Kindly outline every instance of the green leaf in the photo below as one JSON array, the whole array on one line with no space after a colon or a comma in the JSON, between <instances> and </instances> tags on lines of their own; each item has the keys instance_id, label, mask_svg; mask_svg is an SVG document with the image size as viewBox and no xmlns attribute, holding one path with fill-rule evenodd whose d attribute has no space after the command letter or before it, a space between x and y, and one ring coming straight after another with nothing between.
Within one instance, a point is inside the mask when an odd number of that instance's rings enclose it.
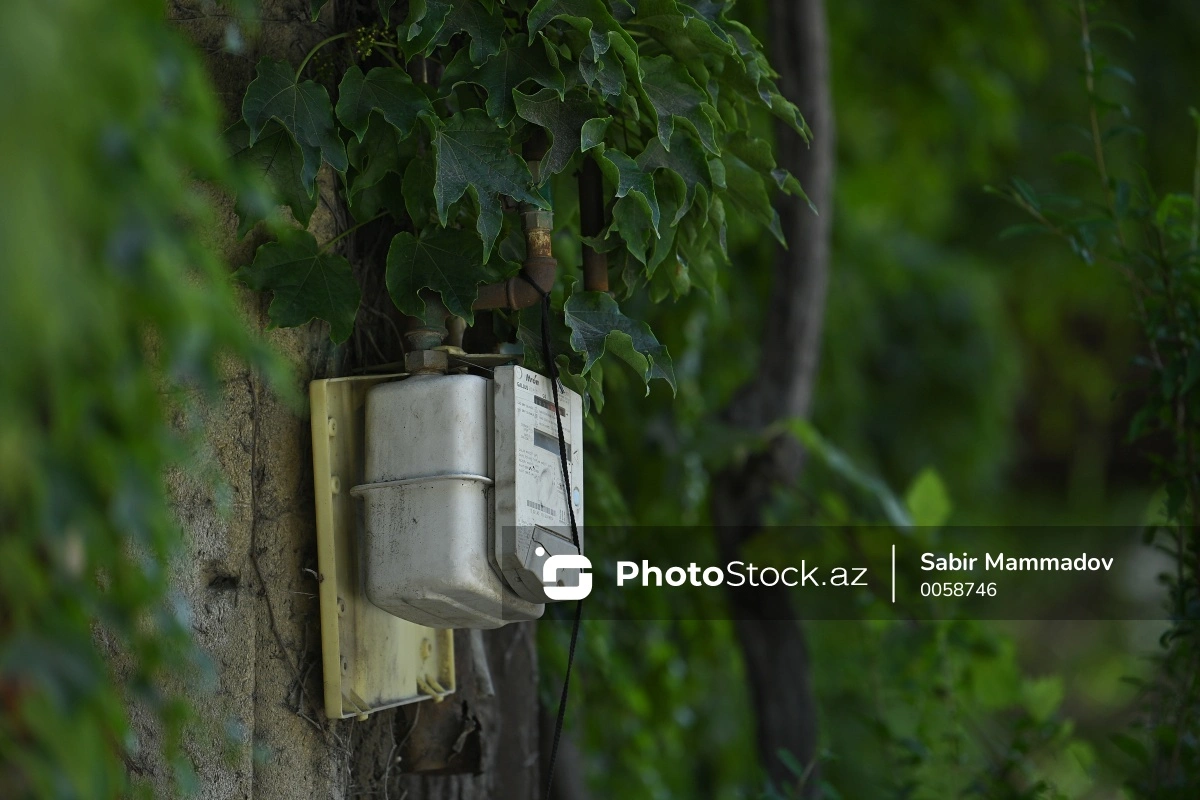
<instances>
[{"instance_id":1,"label":"green leaf","mask_svg":"<svg viewBox=\"0 0 1200 800\"><path fill-rule=\"evenodd\" d=\"M543 356L542 327L541 323L543 306L539 303L517 312L517 339L523 345L525 365L532 369L544 371L547 369ZM572 365L571 358L574 354L570 342L571 333L560 315L552 312L549 320L551 352L556 354L555 359L563 368L561 372L576 370L581 359L576 355Z\"/></svg>"},{"instance_id":2,"label":"green leaf","mask_svg":"<svg viewBox=\"0 0 1200 800\"><path fill-rule=\"evenodd\" d=\"M664 148L670 149L676 127L675 119L685 120L695 131L705 148L715 154L719 153L716 143L713 119L716 115L715 109L708 103L706 94L693 82L684 66L668 55L651 58L643 58L641 62L644 69L642 87L657 121L658 137Z\"/></svg>"},{"instance_id":3,"label":"green leaf","mask_svg":"<svg viewBox=\"0 0 1200 800\"><path fill-rule=\"evenodd\" d=\"M442 81L451 88L461 83L474 83L484 88L488 96L485 106L488 115L501 126L509 125L517 113L512 92L531 81L556 92L560 100L566 95L566 80L558 64L558 57L541 35L530 45L507 41L502 43L500 51L478 68L474 68L461 50L447 68Z\"/></svg>"},{"instance_id":4,"label":"green leaf","mask_svg":"<svg viewBox=\"0 0 1200 800\"><path fill-rule=\"evenodd\" d=\"M399 174L403 171L410 154L403 150L398 131L391 125L379 118L369 126L365 139L360 142L353 139L348 149L349 164L358 172L351 181L348 193L351 205L356 204L356 198L364 191L378 184L390 173Z\"/></svg>"},{"instance_id":5,"label":"green leaf","mask_svg":"<svg viewBox=\"0 0 1200 800\"><path fill-rule=\"evenodd\" d=\"M781 95L772 78L775 74L766 60L762 46L745 25L733 20L723 20L722 25L735 44L742 57L744 86L739 86L741 93L749 97L752 91L769 111L787 124L807 141L811 139L812 134L796 106ZM743 82L734 79L727 73L725 78L735 85Z\"/></svg>"},{"instance_id":6,"label":"green leaf","mask_svg":"<svg viewBox=\"0 0 1200 800\"><path fill-rule=\"evenodd\" d=\"M631 68L640 77L638 62L637 45L613 15L607 5L601 0L540 0L529 13L528 22L531 43L536 34L552 21L560 20L588 37L591 50L589 57L593 62L600 62L604 55L611 50L619 54L625 66Z\"/></svg>"},{"instance_id":7,"label":"green leaf","mask_svg":"<svg viewBox=\"0 0 1200 800\"><path fill-rule=\"evenodd\" d=\"M395 127L403 138L409 136L422 113L433 116L433 108L423 91L415 85L405 71L394 67L376 67L365 76L357 66L351 66L343 78L338 91L339 98L336 109L338 119L356 134L360 142L366 134L369 118L373 110L379 111L385 120Z\"/></svg>"},{"instance_id":8,"label":"green leaf","mask_svg":"<svg viewBox=\"0 0 1200 800\"><path fill-rule=\"evenodd\" d=\"M330 337L337 344L349 338L360 302L360 289L347 260L339 255L322 251L308 231L294 230L283 233L278 241L265 243L257 249L253 264L239 269L235 276L255 291L271 291L274 296L268 311L271 324L278 327L293 327L306 324L315 318L327 321L330 325Z\"/></svg>"},{"instance_id":9,"label":"green leaf","mask_svg":"<svg viewBox=\"0 0 1200 800\"><path fill-rule=\"evenodd\" d=\"M651 241L657 234L648 209L635 198L628 196L617 200L613 207L611 228L617 232L625 243L630 254L643 264L647 263L649 255L649 246Z\"/></svg>"},{"instance_id":10,"label":"green leaf","mask_svg":"<svg viewBox=\"0 0 1200 800\"><path fill-rule=\"evenodd\" d=\"M598 105L579 92L570 94L565 101L558 98L553 90L544 89L533 95L514 92L517 113L521 118L545 128L551 135L552 144L541 164L540 176L542 184L551 176L565 169L574 155L581 150L584 125L593 122L600 112Z\"/></svg>"},{"instance_id":11,"label":"green leaf","mask_svg":"<svg viewBox=\"0 0 1200 800\"><path fill-rule=\"evenodd\" d=\"M778 214L772 205L765 178L775 169L775 163L767 143L739 132L730 138L721 160L725 172L726 196L736 208L752 217L768 228L780 244L786 246Z\"/></svg>"},{"instance_id":12,"label":"green leaf","mask_svg":"<svg viewBox=\"0 0 1200 800\"><path fill-rule=\"evenodd\" d=\"M1195 201L1191 195L1180 193L1170 193L1162 198L1155 212L1155 225L1169 234L1172 228L1187 229L1196 213Z\"/></svg>"},{"instance_id":13,"label":"green leaf","mask_svg":"<svg viewBox=\"0 0 1200 800\"><path fill-rule=\"evenodd\" d=\"M404 37L409 46L405 47L405 56L411 57L423 51L441 31L452 9L451 1L447 0L410 0L408 18L398 29L405 32Z\"/></svg>"},{"instance_id":14,"label":"green leaf","mask_svg":"<svg viewBox=\"0 0 1200 800\"><path fill-rule=\"evenodd\" d=\"M728 34L717 24L674 0L639 0L636 16L629 21L630 25L648 28L652 36L671 52L672 56L688 68L693 75L708 75L705 60L715 55L719 63L730 57L740 63L739 53Z\"/></svg>"},{"instance_id":15,"label":"green leaf","mask_svg":"<svg viewBox=\"0 0 1200 800\"><path fill-rule=\"evenodd\" d=\"M482 64L485 60L499 52L505 28L504 19L496 8L488 9L477 0L412 0L405 49L406 55L411 56L420 53L428 56L438 47L447 44L456 33L465 32L470 36L469 56L474 64Z\"/></svg>"},{"instance_id":16,"label":"green leaf","mask_svg":"<svg viewBox=\"0 0 1200 800\"><path fill-rule=\"evenodd\" d=\"M621 313L615 300L606 292L574 292L564 304L564 319L571 332L571 344L574 350L584 355L585 362L581 374L586 375L589 370L606 352L610 352L630 365L643 379L649 392L649 381L654 378L666 380L675 392L676 387L672 361L665 347L661 345L645 323L630 319Z\"/></svg>"},{"instance_id":17,"label":"green leaf","mask_svg":"<svg viewBox=\"0 0 1200 800\"><path fill-rule=\"evenodd\" d=\"M1062 702L1064 695L1064 688L1062 676L1050 675L1045 677L1028 679L1022 684L1023 705L1035 722L1042 723L1048 721L1058 709Z\"/></svg>"},{"instance_id":18,"label":"green leaf","mask_svg":"<svg viewBox=\"0 0 1200 800\"><path fill-rule=\"evenodd\" d=\"M428 158L413 158L404 172L402 189L405 207L410 218L418 229L422 229L436 217L436 205L434 199L435 168Z\"/></svg>"},{"instance_id":19,"label":"green leaf","mask_svg":"<svg viewBox=\"0 0 1200 800\"><path fill-rule=\"evenodd\" d=\"M318 18L321 10L330 0L309 0L310 20L315 22Z\"/></svg>"},{"instance_id":20,"label":"green leaf","mask_svg":"<svg viewBox=\"0 0 1200 800\"><path fill-rule=\"evenodd\" d=\"M612 116L593 118L584 123L581 132L581 150L586 151L603 144L605 135L613 120Z\"/></svg>"},{"instance_id":21,"label":"green leaf","mask_svg":"<svg viewBox=\"0 0 1200 800\"><path fill-rule=\"evenodd\" d=\"M396 0L377 0L377 3L381 17L385 24L385 25L390 23L390 13L391 9L395 4Z\"/></svg>"},{"instance_id":22,"label":"green leaf","mask_svg":"<svg viewBox=\"0 0 1200 800\"><path fill-rule=\"evenodd\" d=\"M264 180L273 191L275 200L290 208L295 219L306 227L318 202L301 180L303 162L301 152L289 134L277 123L272 122L254 146L249 145L249 129L241 123L230 132L231 157L235 162L244 165L251 173ZM239 216L238 236L243 236L265 215L254 212L243 196L239 193L237 209Z\"/></svg>"},{"instance_id":23,"label":"green leaf","mask_svg":"<svg viewBox=\"0 0 1200 800\"><path fill-rule=\"evenodd\" d=\"M681 7L692 11L701 18L710 21L714 21L718 20L729 6L731 0L678 0Z\"/></svg>"},{"instance_id":24,"label":"green leaf","mask_svg":"<svg viewBox=\"0 0 1200 800\"><path fill-rule=\"evenodd\" d=\"M1140 765L1149 763L1151 759L1150 752L1145 743L1132 735L1125 733L1110 734L1110 741L1120 750L1128 756L1132 758Z\"/></svg>"},{"instance_id":25,"label":"green leaf","mask_svg":"<svg viewBox=\"0 0 1200 800\"><path fill-rule=\"evenodd\" d=\"M661 218L660 206L655 191L652 175L642 170L636 161L623 152L615 149L605 149L593 155L606 178L615 186L615 197L620 198L632 197L641 203L649 215L656 236L658 235Z\"/></svg>"},{"instance_id":26,"label":"green leaf","mask_svg":"<svg viewBox=\"0 0 1200 800\"><path fill-rule=\"evenodd\" d=\"M480 211L478 229L483 239L483 261L488 258L499 230L502 208L500 199L502 195L543 208L548 208L546 201L531 187L532 177L525 162L510 150L510 137L479 109L470 109L453 116L434 137L433 144L437 157L434 192L440 223L447 225L449 207L469 190L478 203Z\"/></svg>"},{"instance_id":27,"label":"green leaf","mask_svg":"<svg viewBox=\"0 0 1200 800\"><path fill-rule=\"evenodd\" d=\"M682 219L686 211L683 205L685 200L686 188L681 180L674 173L660 172L654 179L655 192L662 210L662 218L672 220ZM659 239L655 240L652 254L646 266L646 277L653 277L657 268L669 260L678 262L680 255L677 240L681 226L675 222L661 226Z\"/></svg>"},{"instance_id":28,"label":"green leaf","mask_svg":"<svg viewBox=\"0 0 1200 800\"><path fill-rule=\"evenodd\" d=\"M1023 223L1007 227L1001 231L998 237L1000 240L1004 240L1037 234L1048 234L1054 232L1041 223Z\"/></svg>"},{"instance_id":29,"label":"green leaf","mask_svg":"<svg viewBox=\"0 0 1200 800\"><path fill-rule=\"evenodd\" d=\"M426 303L420 296L420 290L428 288L437 291L451 314L462 317L469 324L473 323L473 304L478 295L478 285L488 279L481 256L480 238L470 231L442 228L419 239L406 232L398 234L393 238L387 257L386 284L394 303L401 312L425 319Z\"/></svg>"},{"instance_id":30,"label":"green leaf","mask_svg":"<svg viewBox=\"0 0 1200 800\"><path fill-rule=\"evenodd\" d=\"M706 154L695 140L677 128L671 142L671 150L667 150L657 138L651 141L644 152L636 158L636 164L644 171L650 173L661 169L683 189L684 199L674 217L668 224L672 226L677 224L692 206L698 196L702 199L705 209L714 187L713 177Z\"/></svg>"},{"instance_id":31,"label":"green leaf","mask_svg":"<svg viewBox=\"0 0 1200 800\"><path fill-rule=\"evenodd\" d=\"M590 44L580 55L578 62L579 73L587 87L596 91L606 99L619 98L626 94L628 87L628 80L621 60L612 48L598 54Z\"/></svg>"},{"instance_id":32,"label":"green leaf","mask_svg":"<svg viewBox=\"0 0 1200 800\"><path fill-rule=\"evenodd\" d=\"M904 530L913 528L913 522L905 507L882 480L861 470L844 452L830 443L806 420L797 418L787 421L784 426L787 432L791 434L807 449L808 453L845 480L874 497L881 507L886 517L894 527Z\"/></svg>"},{"instance_id":33,"label":"green leaf","mask_svg":"<svg viewBox=\"0 0 1200 800\"><path fill-rule=\"evenodd\" d=\"M944 525L951 513L952 507L947 490L937 471L932 468L924 468L912 482L905 496L905 505L915 526L936 528Z\"/></svg>"},{"instance_id":34,"label":"green leaf","mask_svg":"<svg viewBox=\"0 0 1200 800\"><path fill-rule=\"evenodd\" d=\"M343 173L347 170L347 158L344 145L337 134L327 90L312 81L296 82L292 68L285 63L264 58L257 64L257 76L247 89L242 108L243 116L250 130L250 145L254 144L272 119L278 120L302 149L303 161L301 179L311 194L315 191L315 179L322 158L336 170Z\"/></svg>"}]
</instances>

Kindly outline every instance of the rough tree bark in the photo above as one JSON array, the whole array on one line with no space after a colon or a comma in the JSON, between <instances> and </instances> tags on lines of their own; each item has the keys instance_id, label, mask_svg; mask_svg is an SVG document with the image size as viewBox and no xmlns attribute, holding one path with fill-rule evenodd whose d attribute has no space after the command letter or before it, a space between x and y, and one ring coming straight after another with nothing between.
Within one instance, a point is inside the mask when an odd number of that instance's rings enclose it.
<instances>
[{"instance_id":1,"label":"rough tree bark","mask_svg":"<svg viewBox=\"0 0 1200 800\"><path fill-rule=\"evenodd\" d=\"M258 375L231 365L225 387L225 405L207 410L204 423L211 455L233 498L229 503L183 475L172 479L176 507L187 536L189 556L175 571L175 586L193 607L196 637L212 658L217 686L186 690L198 712L186 748L196 770L199 795L204 800L365 797L416 800L534 800L539 789L537 663L532 626L519 624L484 634L477 658L466 635L456 636L459 693L439 705L429 702L372 715L366 722L325 720L322 707L310 438L307 408L277 398ZM267 298L246 295L247 323L259 328L293 366L293 393L305 399L309 380L349 374L357 366L402 360L398 317L383 287L384 232L366 227L343 242L365 291L354 339L344 348L331 347L324 323L291 330L267 331ZM168 5L168 19L208 55L208 67L231 122L239 117L242 97L261 56L298 62L312 45L334 30L354 26L355 3L328 4L316 26L308 21L309 0L264 0L258 34L240 55L224 52L228 13L212 0L173 0ZM238 242L231 200L220 198L221 224L212 237L232 265L248 263L262 238L257 232ZM320 242L349 226L334 190L336 178L326 171L320 178L321 201L309 228ZM167 770L159 764L137 762L129 766L156 787L156 796L168 796ZM157 735L148 715L135 713L135 724L145 741Z\"/></svg>"},{"instance_id":2,"label":"rough tree bark","mask_svg":"<svg viewBox=\"0 0 1200 800\"><path fill-rule=\"evenodd\" d=\"M790 249L777 252L757 374L737 394L724 414L729 422L744 429L760 430L778 420L809 414L819 358L827 282L835 155L835 133L829 77L828 41L823 0L768 0L772 61L779 73L782 93L797 102L815 134L810 148L789 129L779 126L779 162L797 176L821 214L815 216L802 201L791 199L779 210ZM805 765L815 764L817 745L817 712L811 689L808 652L802 628L795 618L786 587L728 592L756 715L757 746L762 764L773 783L795 785L796 779L776 754L785 749ZM799 476L804 454L793 440L780 438L765 451L715 476L711 508L722 556L735 559L742 545L762 527L762 510L776 489L794 482ZM815 788L815 771L804 784L807 794Z\"/></svg>"}]
</instances>

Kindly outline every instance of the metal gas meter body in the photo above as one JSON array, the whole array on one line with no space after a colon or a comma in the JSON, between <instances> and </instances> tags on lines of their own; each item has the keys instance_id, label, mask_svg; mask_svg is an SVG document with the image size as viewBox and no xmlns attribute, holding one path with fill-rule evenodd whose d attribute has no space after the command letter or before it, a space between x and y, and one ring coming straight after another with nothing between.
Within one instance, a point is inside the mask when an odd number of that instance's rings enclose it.
<instances>
[{"instance_id":1,"label":"metal gas meter body","mask_svg":"<svg viewBox=\"0 0 1200 800\"><path fill-rule=\"evenodd\" d=\"M380 609L392 617L392 626L415 634L389 634L389 640L410 641L423 630L444 649L453 649L437 631L452 628L495 628L514 621L540 618L544 610L543 565L553 555L582 555L582 528L577 549L572 542L567 494L563 484L562 452L566 455L575 520L583 520L582 399L560 384L556 409L549 379L520 366L497 366L488 377L432 371L417 375L316 381L312 387L319 538L323 535L322 497L327 492L336 513L326 527L333 544L319 546L328 712L331 704L330 667L341 662L341 712L330 716L348 716L346 650L354 650L366 662L390 658L407 663L408 654L379 655L377 648L394 648L396 642L346 641L347 597L357 610L353 616L375 619ZM411 698L367 704L372 710L437 695L450 678L418 680ZM342 426L355 429L352 436L333 437L335 400L348 393L355 399L341 401ZM361 499L361 514L346 507L351 498L339 495L339 485L351 482L350 496ZM365 697L362 683L374 681L359 675L354 697ZM557 576L568 586L579 579L563 569ZM326 577L337 574L343 579L337 589L325 585ZM339 462L344 473L353 464L353 474L340 477L332 471ZM555 412L561 417L563 436L561 449ZM327 425L318 425L318 411L329 414ZM339 656L330 658L331 631ZM337 591L337 604L324 602Z\"/></svg>"},{"instance_id":2,"label":"metal gas meter body","mask_svg":"<svg viewBox=\"0 0 1200 800\"><path fill-rule=\"evenodd\" d=\"M540 618L547 598L541 585L542 564L552 554L583 554L572 544L550 380L520 366L497 367L491 379L473 375L425 374L374 387L367 396L365 484L352 490L364 499L366 594L374 604L397 616L431 627L494 628L511 621ZM582 519L582 403L578 395L563 388L559 394L566 451L576 519Z\"/></svg>"}]
</instances>

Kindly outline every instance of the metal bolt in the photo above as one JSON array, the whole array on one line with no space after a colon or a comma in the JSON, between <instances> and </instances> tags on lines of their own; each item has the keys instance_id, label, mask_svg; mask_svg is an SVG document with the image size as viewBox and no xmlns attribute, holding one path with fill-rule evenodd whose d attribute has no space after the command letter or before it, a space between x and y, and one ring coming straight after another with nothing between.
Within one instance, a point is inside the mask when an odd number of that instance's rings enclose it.
<instances>
[{"instance_id":1,"label":"metal bolt","mask_svg":"<svg viewBox=\"0 0 1200 800\"><path fill-rule=\"evenodd\" d=\"M338 476L331 476L330 486L332 494L337 495L340 491L340 480Z\"/></svg>"},{"instance_id":2,"label":"metal bolt","mask_svg":"<svg viewBox=\"0 0 1200 800\"><path fill-rule=\"evenodd\" d=\"M445 373L449 368L448 352L441 350L415 350L409 352L405 359L406 371L412 374L433 373Z\"/></svg>"},{"instance_id":3,"label":"metal bolt","mask_svg":"<svg viewBox=\"0 0 1200 800\"><path fill-rule=\"evenodd\" d=\"M422 639L420 646L420 656L422 660L428 659L432 654L433 648L432 644L428 638Z\"/></svg>"},{"instance_id":4,"label":"metal bolt","mask_svg":"<svg viewBox=\"0 0 1200 800\"><path fill-rule=\"evenodd\" d=\"M346 611L346 603L343 597L337 597L337 603L339 611L339 615L344 615Z\"/></svg>"},{"instance_id":5,"label":"metal bolt","mask_svg":"<svg viewBox=\"0 0 1200 800\"><path fill-rule=\"evenodd\" d=\"M327 420L327 430L328 436L332 437L336 435L337 429L337 423L335 417L329 417Z\"/></svg>"}]
</instances>

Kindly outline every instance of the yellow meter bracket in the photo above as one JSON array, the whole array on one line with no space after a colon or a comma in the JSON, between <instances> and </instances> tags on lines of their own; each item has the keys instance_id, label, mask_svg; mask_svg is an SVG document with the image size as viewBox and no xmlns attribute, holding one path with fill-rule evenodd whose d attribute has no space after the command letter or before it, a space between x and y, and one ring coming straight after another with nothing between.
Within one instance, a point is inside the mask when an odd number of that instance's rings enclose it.
<instances>
[{"instance_id":1,"label":"yellow meter bracket","mask_svg":"<svg viewBox=\"0 0 1200 800\"><path fill-rule=\"evenodd\" d=\"M311 409L325 710L328 717L365 719L372 712L427 699L439 701L455 691L455 668L452 630L427 628L391 615L371 603L364 593L361 514L349 490L363 479L365 401L368 390L378 384L402 378L402 374L317 380L310 384Z\"/></svg>"}]
</instances>

